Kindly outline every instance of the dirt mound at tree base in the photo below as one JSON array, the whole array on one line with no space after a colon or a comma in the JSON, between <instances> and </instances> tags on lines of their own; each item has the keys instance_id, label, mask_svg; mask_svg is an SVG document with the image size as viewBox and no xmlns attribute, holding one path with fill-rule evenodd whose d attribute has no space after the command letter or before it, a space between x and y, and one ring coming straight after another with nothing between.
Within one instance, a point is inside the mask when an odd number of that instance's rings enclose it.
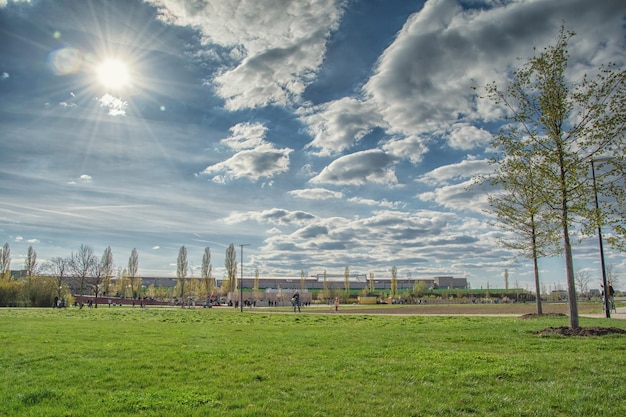
<instances>
[{"instance_id":1,"label":"dirt mound at tree base","mask_svg":"<svg viewBox=\"0 0 626 417\"><path fill-rule=\"evenodd\" d=\"M525 314L519 317L521 319L544 318L542 317L566 317L567 315L563 313L552 313L540 314L534 313L528 313L530 314Z\"/></svg>"},{"instance_id":2,"label":"dirt mound at tree base","mask_svg":"<svg viewBox=\"0 0 626 417\"><path fill-rule=\"evenodd\" d=\"M614 334L626 334L626 331L622 329L614 327L584 327L574 328L562 326L563 327L548 327L540 331L534 333L542 336L556 334L566 336L600 336Z\"/></svg>"}]
</instances>

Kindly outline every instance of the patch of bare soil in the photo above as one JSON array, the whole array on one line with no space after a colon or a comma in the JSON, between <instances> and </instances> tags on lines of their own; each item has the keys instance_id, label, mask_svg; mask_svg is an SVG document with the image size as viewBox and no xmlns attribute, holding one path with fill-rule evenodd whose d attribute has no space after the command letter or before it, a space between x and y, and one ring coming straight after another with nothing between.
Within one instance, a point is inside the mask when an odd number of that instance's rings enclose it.
<instances>
[{"instance_id":1,"label":"patch of bare soil","mask_svg":"<svg viewBox=\"0 0 626 417\"><path fill-rule=\"evenodd\" d=\"M540 331L534 333L542 336L555 334L565 336L600 336L614 334L626 334L626 331L622 329L614 327L586 327L574 328L563 326L561 327L548 327Z\"/></svg>"}]
</instances>

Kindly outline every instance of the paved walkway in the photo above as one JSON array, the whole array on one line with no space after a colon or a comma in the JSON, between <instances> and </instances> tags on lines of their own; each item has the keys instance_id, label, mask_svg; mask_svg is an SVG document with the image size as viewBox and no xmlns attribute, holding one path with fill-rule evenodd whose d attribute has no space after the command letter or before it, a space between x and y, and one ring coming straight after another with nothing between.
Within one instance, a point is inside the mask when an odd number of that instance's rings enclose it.
<instances>
[{"instance_id":1,"label":"paved walkway","mask_svg":"<svg viewBox=\"0 0 626 417\"><path fill-rule=\"evenodd\" d=\"M626 319L626 307L618 307L615 312L614 310L610 312L611 319ZM604 318L607 316L606 315L603 311L602 313L596 314L580 314L581 317L600 318Z\"/></svg>"}]
</instances>

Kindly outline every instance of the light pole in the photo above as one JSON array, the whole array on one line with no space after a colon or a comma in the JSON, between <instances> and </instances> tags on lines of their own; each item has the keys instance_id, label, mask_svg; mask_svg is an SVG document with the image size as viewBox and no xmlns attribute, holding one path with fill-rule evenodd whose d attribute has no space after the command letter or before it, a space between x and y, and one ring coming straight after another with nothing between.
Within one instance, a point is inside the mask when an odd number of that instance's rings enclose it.
<instances>
[{"instance_id":1,"label":"light pole","mask_svg":"<svg viewBox=\"0 0 626 417\"><path fill-rule=\"evenodd\" d=\"M591 159L592 180L595 199L595 204L597 223L599 246L601 263L604 303L606 318L610 318L609 296L608 291L603 245L600 215L600 211L596 181L594 162L604 162L609 160L612 158L600 158L598 159Z\"/></svg>"},{"instance_id":2,"label":"light pole","mask_svg":"<svg viewBox=\"0 0 626 417\"><path fill-rule=\"evenodd\" d=\"M240 244L241 252L241 258L240 256L241 262L241 269L240 288L239 290L240 294L240 311L243 312L243 247L246 246L250 246L250 244Z\"/></svg>"}]
</instances>

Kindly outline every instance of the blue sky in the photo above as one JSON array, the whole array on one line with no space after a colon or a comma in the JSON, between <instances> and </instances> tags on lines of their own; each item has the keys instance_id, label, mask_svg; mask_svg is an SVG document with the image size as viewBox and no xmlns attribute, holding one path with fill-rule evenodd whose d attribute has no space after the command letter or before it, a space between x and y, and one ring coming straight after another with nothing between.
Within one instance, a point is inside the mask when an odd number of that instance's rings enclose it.
<instances>
[{"instance_id":1,"label":"blue sky","mask_svg":"<svg viewBox=\"0 0 626 417\"><path fill-rule=\"evenodd\" d=\"M466 276L473 287L504 287L503 272L508 268L511 285L534 289L531 264L496 244L502 232L490 224L484 191L467 189L473 176L487 169L490 134L497 131L502 111L478 96L481 87L492 81L504 85L507 75L538 48L554 43L561 23L578 35L570 42L570 76L575 79L607 62L626 65L626 4L622 1L408 0L205 0L0 1L0 243L10 243L13 269L20 268L29 245L34 247L41 262L56 256L68 256L86 243L98 254L111 245L116 265L126 267L132 248L138 248L140 275L175 276L178 249L185 244L196 277L205 246L211 248L214 276L224 275L224 253L229 243L244 244L244 273L249 276L258 268L262 276L299 276L303 269L309 274L342 273L347 265L352 272L387 278L395 265L401 277L425 278L442 275ZM588 270L595 284L601 281L596 237L576 242L575 269ZM562 259L541 259L542 278L546 285L566 286ZM624 256L607 250L607 259L618 274L626 271ZM103 66L113 60L123 70Z\"/></svg>"}]
</instances>

